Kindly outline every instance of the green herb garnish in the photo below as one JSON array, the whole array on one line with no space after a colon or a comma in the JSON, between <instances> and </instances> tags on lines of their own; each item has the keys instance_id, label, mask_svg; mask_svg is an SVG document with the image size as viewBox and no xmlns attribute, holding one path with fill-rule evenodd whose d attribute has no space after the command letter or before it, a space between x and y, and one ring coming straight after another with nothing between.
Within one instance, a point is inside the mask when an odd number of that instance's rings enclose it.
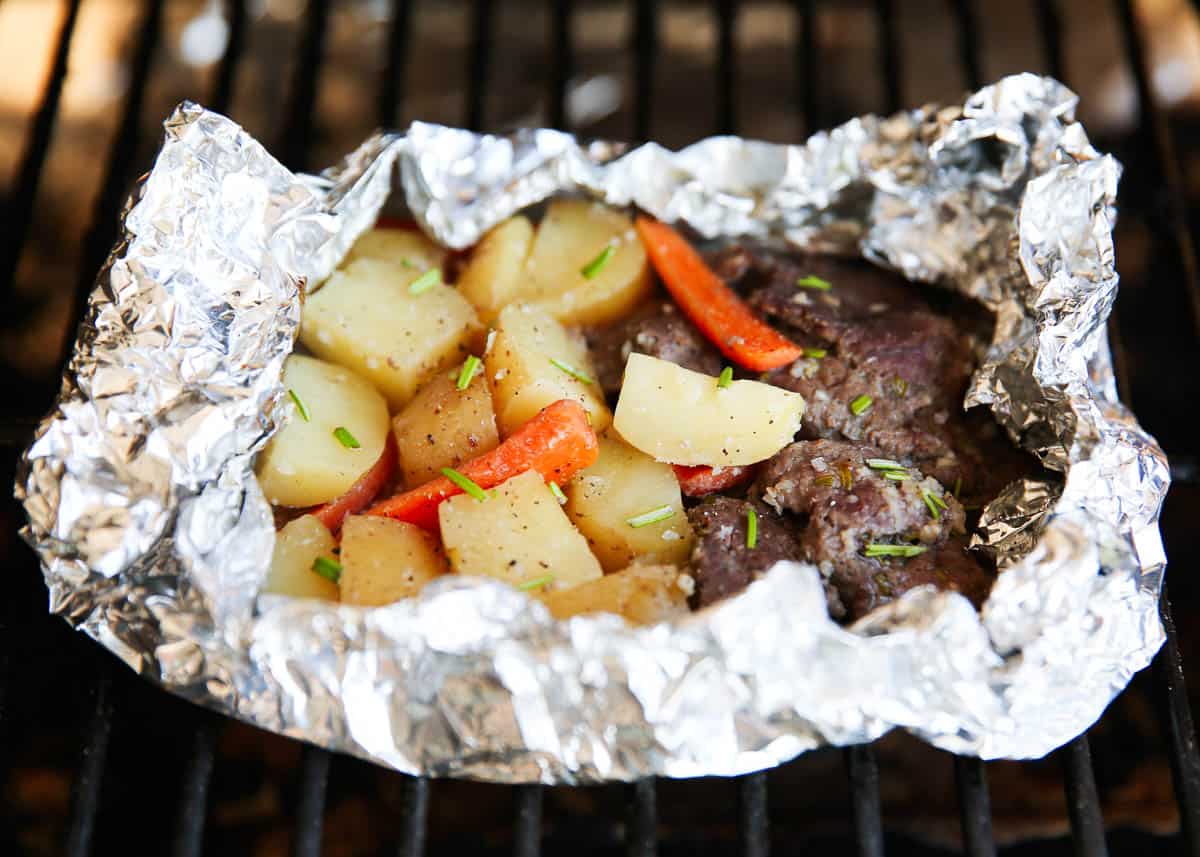
<instances>
[{"instance_id":1,"label":"green herb garnish","mask_svg":"<svg viewBox=\"0 0 1200 857\"><path fill-rule=\"evenodd\" d=\"M550 358L550 363L562 371L579 381L585 384L594 385L595 381L585 373L564 362L554 358Z\"/></svg>"},{"instance_id":2,"label":"green herb garnish","mask_svg":"<svg viewBox=\"0 0 1200 857\"><path fill-rule=\"evenodd\" d=\"M895 377L892 382L892 391L899 397L903 397L907 394L908 388L908 382L904 379L900 377Z\"/></svg>"},{"instance_id":3,"label":"green herb garnish","mask_svg":"<svg viewBox=\"0 0 1200 857\"><path fill-rule=\"evenodd\" d=\"M555 578L553 574L547 574L523 582L517 586L517 590L528 591L546 586L553 582Z\"/></svg>"},{"instance_id":4,"label":"green herb garnish","mask_svg":"<svg viewBox=\"0 0 1200 857\"><path fill-rule=\"evenodd\" d=\"M819 476L814 480L816 485L823 487L833 487L838 480L833 474L824 474Z\"/></svg>"},{"instance_id":5,"label":"green herb garnish","mask_svg":"<svg viewBox=\"0 0 1200 857\"><path fill-rule=\"evenodd\" d=\"M348 449L357 449L361 447L360 443L349 430L342 426L338 426L333 431L333 435L339 442L344 447Z\"/></svg>"},{"instance_id":6,"label":"green herb garnish","mask_svg":"<svg viewBox=\"0 0 1200 857\"><path fill-rule=\"evenodd\" d=\"M428 291L438 285L441 281L441 271L437 268L431 268L411 282L409 286L409 292L413 295L420 295Z\"/></svg>"},{"instance_id":7,"label":"green herb garnish","mask_svg":"<svg viewBox=\"0 0 1200 857\"><path fill-rule=\"evenodd\" d=\"M481 487L469 478L456 470L448 467L443 467L440 472L448 479L467 494L477 500L481 502L487 499L488 495Z\"/></svg>"},{"instance_id":8,"label":"green herb garnish","mask_svg":"<svg viewBox=\"0 0 1200 857\"><path fill-rule=\"evenodd\" d=\"M821 359L827 356L827 350L822 348L803 348L803 355L805 358L816 359Z\"/></svg>"},{"instance_id":9,"label":"green herb garnish","mask_svg":"<svg viewBox=\"0 0 1200 857\"><path fill-rule=\"evenodd\" d=\"M808 275L800 278L796 281L796 287L811 289L822 291L830 291L832 288L832 284L822 278L812 275Z\"/></svg>"},{"instance_id":10,"label":"green herb garnish","mask_svg":"<svg viewBox=\"0 0 1200 857\"><path fill-rule=\"evenodd\" d=\"M473 378L477 373L481 365L481 360L477 357L471 354L465 361L457 377L456 384L456 389L460 391L466 390Z\"/></svg>"},{"instance_id":11,"label":"green herb garnish","mask_svg":"<svg viewBox=\"0 0 1200 857\"><path fill-rule=\"evenodd\" d=\"M758 518L755 510L752 507L747 510L747 524L746 547L751 550L756 548L758 531Z\"/></svg>"},{"instance_id":12,"label":"green herb garnish","mask_svg":"<svg viewBox=\"0 0 1200 857\"><path fill-rule=\"evenodd\" d=\"M638 515L628 518L626 523L633 528L639 528L663 521L673 516L674 511L670 505L664 505Z\"/></svg>"},{"instance_id":13,"label":"green herb garnish","mask_svg":"<svg viewBox=\"0 0 1200 857\"><path fill-rule=\"evenodd\" d=\"M607 265L616 251L616 247L612 244L608 244L598 255L581 269L581 274L587 279L591 279L597 276Z\"/></svg>"},{"instance_id":14,"label":"green herb garnish","mask_svg":"<svg viewBox=\"0 0 1200 857\"><path fill-rule=\"evenodd\" d=\"M923 490L921 495L922 499L930 513L931 517L935 520L940 520L940 511L938 502L930 492Z\"/></svg>"},{"instance_id":15,"label":"green herb garnish","mask_svg":"<svg viewBox=\"0 0 1200 857\"><path fill-rule=\"evenodd\" d=\"M864 557L892 557L909 558L917 556L926 552L928 548L922 545L902 545L871 543L865 546Z\"/></svg>"},{"instance_id":16,"label":"green herb garnish","mask_svg":"<svg viewBox=\"0 0 1200 857\"><path fill-rule=\"evenodd\" d=\"M304 422L310 422L311 418L311 413L296 391L289 388L288 393L295 405L300 416Z\"/></svg>"},{"instance_id":17,"label":"green herb garnish","mask_svg":"<svg viewBox=\"0 0 1200 857\"><path fill-rule=\"evenodd\" d=\"M959 499L961 495L962 482L962 478L960 474L956 479L955 485L952 494L956 499Z\"/></svg>"},{"instance_id":18,"label":"green herb garnish","mask_svg":"<svg viewBox=\"0 0 1200 857\"><path fill-rule=\"evenodd\" d=\"M883 458L868 458L865 462L869 468L873 469L886 471L891 470L905 470L904 465L894 460Z\"/></svg>"},{"instance_id":19,"label":"green herb garnish","mask_svg":"<svg viewBox=\"0 0 1200 857\"><path fill-rule=\"evenodd\" d=\"M849 408L851 412L854 416L859 416L871 408L873 400L869 395L863 394L856 398L850 403Z\"/></svg>"},{"instance_id":20,"label":"green herb garnish","mask_svg":"<svg viewBox=\"0 0 1200 857\"><path fill-rule=\"evenodd\" d=\"M335 583L339 582L343 567L339 562L326 557L318 557L312 565L311 570L322 577Z\"/></svg>"},{"instance_id":21,"label":"green herb garnish","mask_svg":"<svg viewBox=\"0 0 1200 857\"><path fill-rule=\"evenodd\" d=\"M906 470L887 470L880 473L885 478L894 481L908 481L912 479L911 475Z\"/></svg>"},{"instance_id":22,"label":"green herb garnish","mask_svg":"<svg viewBox=\"0 0 1200 857\"><path fill-rule=\"evenodd\" d=\"M566 504L567 498L557 483L553 481L548 483L548 487L552 494L560 505Z\"/></svg>"},{"instance_id":23,"label":"green herb garnish","mask_svg":"<svg viewBox=\"0 0 1200 857\"><path fill-rule=\"evenodd\" d=\"M722 370L717 380L717 388L726 388L731 385L733 377L733 369L729 366L725 366Z\"/></svg>"}]
</instances>

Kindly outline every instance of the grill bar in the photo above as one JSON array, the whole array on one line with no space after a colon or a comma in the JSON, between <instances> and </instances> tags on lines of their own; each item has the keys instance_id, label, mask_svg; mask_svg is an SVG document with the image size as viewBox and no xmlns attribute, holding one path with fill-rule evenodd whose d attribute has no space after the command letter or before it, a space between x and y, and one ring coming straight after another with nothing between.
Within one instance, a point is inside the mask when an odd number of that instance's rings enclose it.
<instances>
[{"instance_id":1,"label":"grill bar","mask_svg":"<svg viewBox=\"0 0 1200 857\"><path fill-rule=\"evenodd\" d=\"M475 131L483 130L485 118L485 92L487 87L493 46L491 35L494 28L494 8L492 0L475 0L472 13L470 49L468 54L469 68L467 99L464 122L466 128Z\"/></svg>"},{"instance_id":2,"label":"grill bar","mask_svg":"<svg viewBox=\"0 0 1200 857\"><path fill-rule=\"evenodd\" d=\"M16 185L11 194L4 215L5 228L0 246L0 298L7 296L11 289L22 249L27 239L38 187L55 126L63 87L67 72L70 47L82 0L68 0L59 30L51 66L41 98L31 126L17 173Z\"/></svg>"},{"instance_id":3,"label":"grill bar","mask_svg":"<svg viewBox=\"0 0 1200 857\"><path fill-rule=\"evenodd\" d=\"M171 851L173 857L200 857L203 850L204 827L207 814L207 798L213 770L217 728L210 715L203 711L199 717L193 736L193 744L190 758L183 773L183 782L178 821Z\"/></svg>"},{"instance_id":4,"label":"grill bar","mask_svg":"<svg viewBox=\"0 0 1200 857\"><path fill-rule=\"evenodd\" d=\"M524 785L516 787L513 850L514 857L538 857L541 852L541 833L543 798L543 787L536 785Z\"/></svg>"},{"instance_id":5,"label":"grill bar","mask_svg":"<svg viewBox=\"0 0 1200 857\"><path fill-rule=\"evenodd\" d=\"M1166 635L1166 642L1155 660L1154 666L1160 698L1160 708L1165 711L1171 751L1169 755L1176 798L1179 808L1183 836L1192 855L1200 855L1200 751L1197 747L1196 737L1169 598L1164 587L1161 605L1161 613Z\"/></svg>"},{"instance_id":6,"label":"grill bar","mask_svg":"<svg viewBox=\"0 0 1200 857\"><path fill-rule=\"evenodd\" d=\"M1075 853L1081 857L1107 857L1107 848L1103 820L1093 770L1088 739L1084 734L1064 746L1059 752L1065 773L1067 809L1072 831Z\"/></svg>"},{"instance_id":7,"label":"grill bar","mask_svg":"<svg viewBox=\"0 0 1200 857\"><path fill-rule=\"evenodd\" d=\"M235 91L237 67L244 52L246 37L247 19L246 0L225 0L224 8L229 27L229 34L225 52L218 65L216 77L210 99L211 108L218 112L227 113Z\"/></svg>"},{"instance_id":8,"label":"grill bar","mask_svg":"<svg viewBox=\"0 0 1200 857\"><path fill-rule=\"evenodd\" d=\"M658 25L657 0L636 0L633 32L634 67L635 87L633 108L634 112L633 140L638 142L645 141L650 137L652 105L658 35Z\"/></svg>"},{"instance_id":9,"label":"grill bar","mask_svg":"<svg viewBox=\"0 0 1200 857\"><path fill-rule=\"evenodd\" d=\"M714 11L718 26L718 43L716 76L717 134L733 134L737 123L735 100L736 74L736 44L737 0L715 0Z\"/></svg>"},{"instance_id":10,"label":"grill bar","mask_svg":"<svg viewBox=\"0 0 1200 857\"><path fill-rule=\"evenodd\" d=\"M411 22L411 11L412 3L408 0L393 0L391 17L386 45L387 53L381 78L378 108L379 123L384 128L394 128L401 111L401 102L404 92L403 79L407 68Z\"/></svg>"},{"instance_id":11,"label":"grill bar","mask_svg":"<svg viewBox=\"0 0 1200 857\"><path fill-rule=\"evenodd\" d=\"M878 764L873 747L869 745L856 745L846 749L845 756L850 781L852 818L854 823L858 857L883 857L884 847Z\"/></svg>"},{"instance_id":12,"label":"grill bar","mask_svg":"<svg viewBox=\"0 0 1200 857\"><path fill-rule=\"evenodd\" d=\"M627 792L626 843L626 857L654 857L657 852L657 804L656 785L654 779L648 778L636 782L630 785Z\"/></svg>"},{"instance_id":13,"label":"grill bar","mask_svg":"<svg viewBox=\"0 0 1200 857\"><path fill-rule=\"evenodd\" d=\"M301 766L300 792L296 812L295 838L292 852L295 857L320 857L323 826L323 818L331 756L329 752L309 745L304 751Z\"/></svg>"},{"instance_id":14,"label":"grill bar","mask_svg":"<svg viewBox=\"0 0 1200 857\"><path fill-rule=\"evenodd\" d=\"M992 831L990 801L984 764L977 758L954 756L956 781L959 798L961 824L965 849L964 853L970 857L994 857L997 853Z\"/></svg>"},{"instance_id":15,"label":"grill bar","mask_svg":"<svg viewBox=\"0 0 1200 857\"><path fill-rule=\"evenodd\" d=\"M1065 84L1066 72L1062 42L1063 28L1062 19L1057 0L1035 0L1035 9L1039 24L1039 31L1042 37L1043 52L1051 76Z\"/></svg>"},{"instance_id":16,"label":"grill bar","mask_svg":"<svg viewBox=\"0 0 1200 857\"><path fill-rule=\"evenodd\" d=\"M573 0L551 0L550 39L551 62L549 77L549 93L548 97L550 126L562 130L568 130L569 117L567 99L568 89L573 70L573 41L572 30Z\"/></svg>"},{"instance_id":17,"label":"grill bar","mask_svg":"<svg viewBox=\"0 0 1200 857\"><path fill-rule=\"evenodd\" d=\"M888 115L901 110L903 85L901 70L899 40L893 0L876 0L875 4L878 36L880 48L879 55L879 73L884 92L884 110Z\"/></svg>"},{"instance_id":18,"label":"grill bar","mask_svg":"<svg viewBox=\"0 0 1200 857\"><path fill-rule=\"evenodd\" d=\"M86 857L90 852L100 800L101 789L113 722L112 680L109 663L101 663L98 676L92 692L93 705L78 773L73 784L68 832L64 852L67 857ZM97 660L102 656L92 656Z\"/></svg>"},{"instance_id":19,"label":"grill bar","mask_svg":"<svg viewBox=\"0 0 1200 857\"><path fill-rule=\"evenodd\" d=\"M814 0L796 0L796 19L798 31L796 42L796 72L799 83L799 93L798 102L801 107L803 123L802 133L806 135L813 133L820 125L820 109L818 99L818 76L819 48L816 31L816 13Z\"/></svg>"},{"instance_id":20,"label":"grill bar","mask_svg":"<svg viewBox=\"0 0 1200 857\"><path fill-rule=\"evenodd\" d=\"M299 52L290 87L290 96L278 148L282 162L294 171L306 169L313 133L313 111L316 102L318 79L323 64L325 40L328 27L329 0L309 0L305 13Z\"/></svg>"},{"instance_id":21,"label":"grill bar","mask_svg":"<svg viewBox=\"0 0 1200 857\"><path fill-rule=\"evenodd\" d=\"M960 58L966 86L970 90L977 90L982 84L982 76L980 58L980 47L978 37L978 22L973 0L949 0L957 21Z\"/></svg>"},{"instance_id":22,"label":"grill bar","mask_svg":"<svg viewBox=\"0 0 1200 857\"><path fill-rule=\"evenodd\" d=\"M420 777L407 777L403 777L403 814L401 838L397 852L400 857L422 857L425 852L427 833L427 824L430 784L428 779Z\"/></svg>"},{"instance_id":23,"label":"grill bar","mask_svg":"<svg viewBox=\"0 0 1200 857\"><path fill-rule=\"evenodd\" d=\"M739 837L742 857L767 857L770 850L767 778L765 771L741 777L738 783L739 811Z\"/></svg>"}]
</instances>

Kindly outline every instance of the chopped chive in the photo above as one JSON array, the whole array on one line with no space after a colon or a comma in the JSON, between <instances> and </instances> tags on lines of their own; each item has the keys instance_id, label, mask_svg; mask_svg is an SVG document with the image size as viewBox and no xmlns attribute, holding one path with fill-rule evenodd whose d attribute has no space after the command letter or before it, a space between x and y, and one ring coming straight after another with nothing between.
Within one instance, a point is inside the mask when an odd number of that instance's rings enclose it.
<instances>
[{"instance_id":1,"label":"chopped chive","mask_svg":"<svg viewBox=\"0 0 1200 857\"><path fill-rule=\"evenodd\" d=\"M550 358L550 363L562 371L579 381L586 384L594 385L595 381L585 373L564 362L554 358Z\"/></svg>"},{"instance_id":2,"label":"chopped chive","mask_svg":"<svg viewBox=\"0 0 1200 857\"><path fill-rule=\"evenodd\" d=\"M906 466L894 460L883 458L867 458L866 463L869 468L877 470L904 470Z\"/></svg>"},{"instance_id":3,"label":"chopped chive","mask_svg":"<svg viewBox=\"0 0 1200 857\"><path fill-rule=\"evenodd\" d=\"M830 291L832 288L832 284L822 278L812 275L808 275L800 278L796 281L796 286L802 288L813 289L821 291Z\"/></svg>"},{"instance_id":4,"label":"chopped chive","mask_svg":"<svg viewBox=\"0 0 1200 857\"><path fill-rule=\"evenodd\" d=\"M481 487L469 478L461 473L449 467L445 467L439 472L467 494L477 500L481 502L487 499L488 495Z\"/></svg>"},{"instance_id":5,"label":"chopped chive","mask_svg":"<svg viewBox=\"0 0 1200 857\"><path fill-rule=\"evenodd\" d=\"M854 484L853 474L850 468L846 463L843 462L838 464L837 468L840 484L846 490L850 490Z\"/></svg>"},{"instance_id":6,"label":"chopped chive","mask_svg":"<svg viewBox=\"0 0 1200 857\"><path fill-rule=\"evenodd\" d=\"M891 557L910 558L922 554L928 550L927 546L919 545L902 545L871 543L865 546L864 557Z\"/></svg>"},{"instance_id":7,"label":"chopped chive","mask_svg":"<svg viewBox=\"0 0 1200 857\"><path fill-rule=\"evenodd\" d=\"M587 279L591 279L597 276L607 265L616 251L616 247L610 243L592 260L581 269L581 274Z\"/></svg>"},{"instance_id":8,"label":"chopped chive","mask_svg":"<svg viewBox=\"0 0 1200 857\"><path fill-rule=\"evenodd\" d=\"M899 397L903 397L907 394L908 388L908 382L904 379L900 377L896 377L892 382L892 388L894 393Z\"/></svg>"},{"instance_id":9,"label":"chopped chive","mask_svg":"<svg viewBox=\"0 0 1200 857\"><path fill-rule=\"evenodd\" d=\"M733 376L733 369L729 366L725 366L722 370L717 380L717 388L726 388L731 385Z\"/></svg>"},{"instance_id":10,"label":"chopped chive","mask_svg":"<svg viewBox=\"0 0 1200 857\"><path fill-rule=\"evenodd\" d=\"M342 426L338 426L333 431L334 436L342 446L348 449L357 449L361 447L360 443L349 430Z\"/></svg>"},{"instance_id":11,"label":"chopped chive","mask_svg":"<svg viewBox=\"0 0 1200 857\"><path fill-rule=\"evenodd\" d=\"M546 586L553 582L555 578L553 574L547 574L523 582L517 586L517 590L528 591Z\"/></svg>"},{"instance_id":12,"label":"chopped chive","mask_svg":"<svg viewBox=\"0 0 1200 857\"><path fill-rule=\"evenodd\" d=\"M816 359L821 359L827 356L827 350L822 348L803 348L803 355L805 358Z\"/></svg>"},{"instance_id":13,"label":"chopped chive","mask_svg":"<svg viewBox=\"0 0 1200 857\"><path fill-rule=\"evenodd\" d=\"M753 508L749 508L747 512L747 524L746 547L750 549L756 549L758 530L758 520L756 512Z\"/></svg>"},{"instance_id":14,"label":"chopped chive","mask_svg":"<svg viewBox=\"0 0 1200 857\"><path fill-rule=\"evenodd\" d=\"M940 496L930 493L929 495L935 504L944 510L948 509L948 506Z\"/></svg>"},{"instance_id":15,"label":"chopped chive","mask_svg":"<svg viewBox=\"0 0 1200 857\"><path fill-rule=\"evenodd\" d=\"M480 369L481 361L478 357L471 355L465 361L457 377L456 384L456 389L460 391L466 390L474 377Z\"/></svg>"},{"instance_id":16,"label":"chopped chive","mask_svg":"<svg viewBox=\"0 0 1200 857\"><path fill-rule=\"evenodd\" d=\"M663 521L673 516L674 511L670 505L664 505L627 519L625 523L634 528L639 528Z\"/></svg>"},{"instance_id":17,"label":"chopped chive","mask_svg":"<svg viewBox=\"0 0 1200 857\"><path fill-rule=\"evenodd\" d=\"M295 390L289 388L288 393L295 405L300 416L304 422L310 422L311 418L311 414L306 405Z\"/></svg>"},{"instance_id":18,"label":"chopped chive","mask_svg":"<svg viewBox=\"0 0 1200 857\"><path fill-rule=\"evenodd\" d=\"M322 577L335 583L339 582L343 567L339 562L325 557L318 557L312 565L311 570Z\"/></svg>"},{"instance_id":19,"label":"chopped chive","mask_svg":"<svg viewBox=\"0 0 1200 857\"><path fill-rule=\"evenodd\" d=\"M400 261L402 266L407 269L411 270L415 270L417 267L411 260L406 257L402 257Z\"/></svg>"},{"instance_id":20,"label":"chopped chive","mask_svg":"<svg viewBox=\"0 0 1200 857\"><path fill-rule=\"evenodd\" d=\"M849 408L851 412L854 416L859 416L871 408L873 400L869 395L863 394L856 398L850 403Z\"/></svg>"},{"instance_id":21,"label":"chopped chive","mask_svg":"<svg viewBox=\"0 0 1200 857\"><path fill-rule=\"evenodd\" d=\"M933 520L940 520L940 511L937 504L934 500L934 496L927 491L922 491L922 499L927 507Z\"/></svg>"},{"instance_id":22,"label":"chopped chive","mask_svg":"<svg viewBox=\"0 0 1200 857\"><path fill-rule=\"evenodd\" d=\"M836 477L831 474L824 474L815 478L815 484L822 487L833 487L837 481Z\"/></svg>"},{"instance_id":23,"label":"chopped chive","mask_svg":"<svg viewBox=\"0 0 1200 857\"><path fill-rule=\"evenodd\" d=\"M411 282L409 286L409 292L413 295L419 295L428 291L438 285L441 281L441 271L437 268L431 268Z\"/></svg>"},{"instance_id":24,"label":"chopped chive","mask_svg":"<svg viewBox=\"0 0 1200 857\"><path fill-rule=\"evenodd\" d=\"M881 472L881 475L885 478L894 481L908 481L912 479L911 475L906 470L886 470Z\"/></svg>"},{"instance_id":25,"label":"chopped chive","mask_svg":"<svg viewBox=\"0 0 1200 857\"><path fill-rule=\"evenodd\" d=\"M550 491L560 505L566 504L567 498L557 483L552 481L548 483L548 485Z\"/></svg>"},{"instance_id":26,"label":"chopped chive","mask_svg":"<svg viewBox=\"0 0 1200 857\"><path fill-rule=\"evenodd\" d=\"M952 494L956 499L960 499L961 495L962 479L961 475L956 478L955 486Z\"/></svg>"}]
</instances>

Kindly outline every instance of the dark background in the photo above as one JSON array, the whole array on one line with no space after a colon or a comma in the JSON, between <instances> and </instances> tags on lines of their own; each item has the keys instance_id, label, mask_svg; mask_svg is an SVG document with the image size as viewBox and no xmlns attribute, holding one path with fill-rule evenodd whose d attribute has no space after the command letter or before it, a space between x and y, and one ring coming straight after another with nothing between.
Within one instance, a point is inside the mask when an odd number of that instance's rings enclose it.
<instances>
[{"instance_id":1,"label":"dark background","mask_svg":"<svg viewBox=\"0 0 1200 857\"><path fill-rule=\"evenodd\" d=\"M495 130L522 124L554 124L588 135L681 145L717 131L788 142L857 114L934 101L957 101L967 88L1016 71L1055 72L1082 94L1081 116L1097 145L1125 161L1116 252L1123 282L1113 332L1125 398L1167 449L1177 478L1162 517L1184 664L1200 663L1195 528L1200 501L1196 478L1200 295L1192 246L1200 186L1200 28L1191 2L861 0L857 2L392 2L388 0L249 0L243 3L164 0L0 0L0 381L2 482L10 485L13 459L50 403L83 295L116 233L116 212L133 179L151 164L162 118L186 97L230 113L293 168L318 169L340 157L379 124L399 126L414 118ZM31 553L15 537L21 514L11 501L0 511L0 548L6 585L0 592L0 855L58 855L71 828L72 786L84 770L83 796L95 787L94 853L170 854L186 807L202 806L204 854L288 854L306 800L304 768L321 765L298 744L204 714L153 689L45 612L45 591ZM1088 736L1112 853L1184 853L1169 771L1159 688L1148 674L1140 676ZM902 736L890 736L876 747L889 853L952 853L961 847L954 759ZM767 776L773 854L854 853L844 753L831 750L811 754ZM348 758L333 759L325 799L324 854L396 854L411 781ZM1071 854L1061 754L1032 763L987 763L995 837L1010 854ZM519 792L496 786L439 782L429 792L429 843L432 854L510 853ZM728 781L659 782L657 829L661 854L737 853L739 785ZM613 787L546 790L542 828L546 853L621 854L630 790ZM1152 103L1140 98L1124 22L1138 26ZM230 29L224 7L245 12ZM60 54L64 22L72 40Z\"/></svg>"}]
</instances>

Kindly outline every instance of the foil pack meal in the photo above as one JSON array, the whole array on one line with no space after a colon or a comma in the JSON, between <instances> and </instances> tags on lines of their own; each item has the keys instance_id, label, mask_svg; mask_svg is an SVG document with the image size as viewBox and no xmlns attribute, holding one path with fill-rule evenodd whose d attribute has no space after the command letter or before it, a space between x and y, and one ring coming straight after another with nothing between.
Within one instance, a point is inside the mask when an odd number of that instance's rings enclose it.
<instances>
[{"instance_id":1,"label":"foil pack meal","mask_svg":"<svg viewBox=\"0 0 1200 857\"><path fill-rule=\"evenodd\" d=\"M1054 79L1025 74L1005 78L954 105L857 118L795 146L718 136L674 152L651 143L632 148L538 128L498 137L417 122L402 133L378 133L321 175L293 174L230 119L185 102L167 119L161 152L122 213L123 234L100 273L56 404L21 461L16 486L50 594L49 608L166 690L249 723L414 774L549 784L736 774L767 768L818 746L864 742L901 727L946 750L988 758L1039 757L1086 729L1164 641L1157 607L1165 562L1157 521L1169 479L1164 453L1118 400L1104 327L1119 285L1112 238L1120 163L1094 149L1073 115L1077 97Z\"/></svg>"}]
</instances>

